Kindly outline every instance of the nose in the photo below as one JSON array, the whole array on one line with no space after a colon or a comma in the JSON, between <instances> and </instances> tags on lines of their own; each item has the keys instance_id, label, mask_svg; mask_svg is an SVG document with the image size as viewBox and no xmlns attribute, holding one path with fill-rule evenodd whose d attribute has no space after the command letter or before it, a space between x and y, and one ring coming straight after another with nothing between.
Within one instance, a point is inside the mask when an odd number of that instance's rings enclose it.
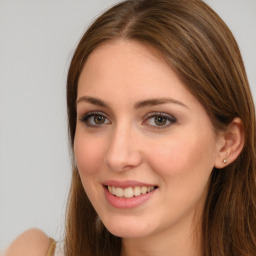
<instances>
[{"instance_id":1,"label":"nose","mask_svg":"<svg viewBox=\"0 0 256 256\"><path fill-rule=\"evenodd\" d=\"M110 169L114 171L119 172L125 171L136 167L140 165L142 161L142 155L139 148L138 138L132 130L133 129L123 128L119 127L112 131L112 135L109 139L109 146L106 153L105 159L106 163Z\"/></svg>"}]
</instances>

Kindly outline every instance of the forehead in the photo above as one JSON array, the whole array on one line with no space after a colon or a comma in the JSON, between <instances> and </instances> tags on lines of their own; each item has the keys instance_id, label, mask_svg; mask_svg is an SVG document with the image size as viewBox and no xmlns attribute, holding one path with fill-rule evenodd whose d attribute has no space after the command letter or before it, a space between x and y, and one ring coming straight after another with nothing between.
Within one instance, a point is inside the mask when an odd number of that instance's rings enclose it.
<instances>
[{"instance_id":1,"label":"forehead","mask_svg":"<svg viewBox=\"0 0 256 256\"><path fill-rule=\"evenodd\" d=\"M90 54L83 68L79 78L78 89L78 94L80 93L81 89L89 91L95 92L99 89L104 91L112 88L113 92L126 93L126 95L130 93L134 94L134 89L138 94L140 90L146 89L144 93L156 91L153 93L157 94L164 89L163 86L169 83L169 89L174 88L174 84L178 84L183 87L182 90L186 90L184 86L176 74L166 62L157 50L149 46L135 41L127 40L116 40L103 43Z\"/></svg>"},{"instance_id":2,"label":"forehead","mask_svg":"<svg viewBox=\"0 0 256 256\"><path fill-rule=\"evenodd\" d=\"M157 49L146 43L131 39L112 39L114 40L109 40L102 43L97 46L88 57L87 62L93 56L94 59L103 55L104 55L108 56L111 60L114 56L112 54L108 55L109 51L117 52L118 54L118 49L120 49L123 54L124 55L128 54L128 55L133 53L142 55L147 58L148 58L153 61L163 61L164 57L162 53Z\"/></svg>"},{"instance_id":3,"label":"forehead","mask_svg":"<svg viewBox=\"0 0 256 256\"><path fill-rule=\"evenodd\" d=\"M147 67L149 67L149 64L162 65L164 59L160 52L154 48L148 45L132 40L126 40L121 39L115 40L107 41L101 44L97 47L92 52L88 57L84 65L83 70L86 69L86 72L96 72L100 73L102 70L110 72L115 66L117 70L123 69L127 72L132 71L132 67L136 67L140 66L141 70L147 63Z\"/></svg>"}]
</instances>

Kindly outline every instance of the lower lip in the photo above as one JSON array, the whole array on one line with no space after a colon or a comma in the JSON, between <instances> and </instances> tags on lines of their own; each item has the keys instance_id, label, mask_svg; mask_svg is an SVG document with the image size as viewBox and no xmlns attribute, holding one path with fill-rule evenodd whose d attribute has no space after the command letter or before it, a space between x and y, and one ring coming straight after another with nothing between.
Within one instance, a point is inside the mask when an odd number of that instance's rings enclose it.
<instances>
[{"instance_id":1,"label":"lower lip","mask_svg":"<svg viewBox=\"0 0 256 256\"><path fill-rule=\"evenodd\" d=\"M110 193L106 187L104 187L105 195L107 200L110 204L111 205L116 208L125 209L134 208L139 206L146 202L154 193L156 189L152 190L152 191L145 194L140 195L140 196L129 198L122 198L115 196Z\"/></svg>"}]
</instances>

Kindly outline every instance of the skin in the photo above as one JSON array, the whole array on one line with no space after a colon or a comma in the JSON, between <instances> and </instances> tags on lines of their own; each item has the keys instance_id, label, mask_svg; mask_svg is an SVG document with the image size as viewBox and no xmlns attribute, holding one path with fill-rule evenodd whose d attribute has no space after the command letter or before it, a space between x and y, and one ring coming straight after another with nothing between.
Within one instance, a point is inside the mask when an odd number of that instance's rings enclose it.
<instances>
[{"instance_id":1,"label":"skin","mask_svg":"<svg viewBox=\"0 0 256 256\"><path fill-rule=\"evenodd\" d=\"M214 166L220 164L220 153L224 143L223 136L217 135L204 108L185 87L170 67L164 62L156 51L137 42L120 40L105 43L95 49L89 57L81 73L78 84L77 109L78 118L74 144L74 149L76 161L84 188L97 213L109 231L115 235L122 237L122 255L200 255L200 221L207 191L210 175ZM130 180L153 184L158 187L147 201L137 207L129 209L121 209L111 206L106 199L102 183L107 180L125 181ZM172 102L153 104L138 104L153 99L165 99L170 98ZM157 123L155 118L160 113L164 113L169 121ZM84 116L92 111L98 111L88 118ZM88 100L88 96L97 100Z\"/></svg>"},{"instance_id":2,"label":"skin","mask_svg":"<svg viewBox=\"0 0 256 256\"><path fill-rule=\"evenodd\" d=\"M167 256L189 256L202 255L200 242L202 233L200 227L203 208L208 188L209 177L214 166L220 169L236 160L244 147L244 124L238 116L226 127L225 131L215 131L203 107L187 90L172 70L161 58L158 52L137 42L119 40L105 43L94 50L87 61L79 78L77 108L78 116L74 147L75 156L80 175L86 192L101 219L107 228L115 235L122 237L122 247L121 256ZM142 205L128 209L119 209L110 205L106 199L102 183L108 180L124 181L131 180L154 185L158 187ZM4 254L8 256L17 255L31 255L36 256L46 255L49 247L49 239L45 233L37 229L32 229L25 232L12 242ZM84 117L90 111L100 112L89 117L86 121ZM159 112L164 113L164 118L159 116Z\"/></svg>"},{"instance_id":3,"label":"skin","mask_svg":"<svg viewBox=\"0 0 256 256\"><path fill-rule=\"evenodd\" d=\"M14 240L4 253L3 256L19 256L23 255L30 256L45 256L47 253L49 246L49 239L45 233L38 229L33 228L33 229L28 230L23 233Z\"/></svg>"}]
</instances>

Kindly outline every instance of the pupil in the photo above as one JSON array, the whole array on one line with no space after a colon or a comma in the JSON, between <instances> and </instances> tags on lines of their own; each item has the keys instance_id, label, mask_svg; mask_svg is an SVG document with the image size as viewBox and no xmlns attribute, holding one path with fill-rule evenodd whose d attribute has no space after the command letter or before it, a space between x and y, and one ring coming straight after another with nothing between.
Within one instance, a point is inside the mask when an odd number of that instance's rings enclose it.
<instances>
[{"instance_id":1,"label":"pupil","mask_svg":"<svg viewBox=\"0 0 256 256\"><path fill-rule=\"evenodd\" d=\"M95 116L94 120L96 124L100 124L104 123L105 119L103 116Z\"/></svg>"},{"instance_id":2,"label":"pupil","mask_svg":"<svg viewBox=\"0 0 256 256\"><path fill-rule=\"evenodd\" d=\"M156 124L159 125L165 125L166 123L166 118L162 117L156 117L155 120Z\"/></svg>"}]
</instances>

